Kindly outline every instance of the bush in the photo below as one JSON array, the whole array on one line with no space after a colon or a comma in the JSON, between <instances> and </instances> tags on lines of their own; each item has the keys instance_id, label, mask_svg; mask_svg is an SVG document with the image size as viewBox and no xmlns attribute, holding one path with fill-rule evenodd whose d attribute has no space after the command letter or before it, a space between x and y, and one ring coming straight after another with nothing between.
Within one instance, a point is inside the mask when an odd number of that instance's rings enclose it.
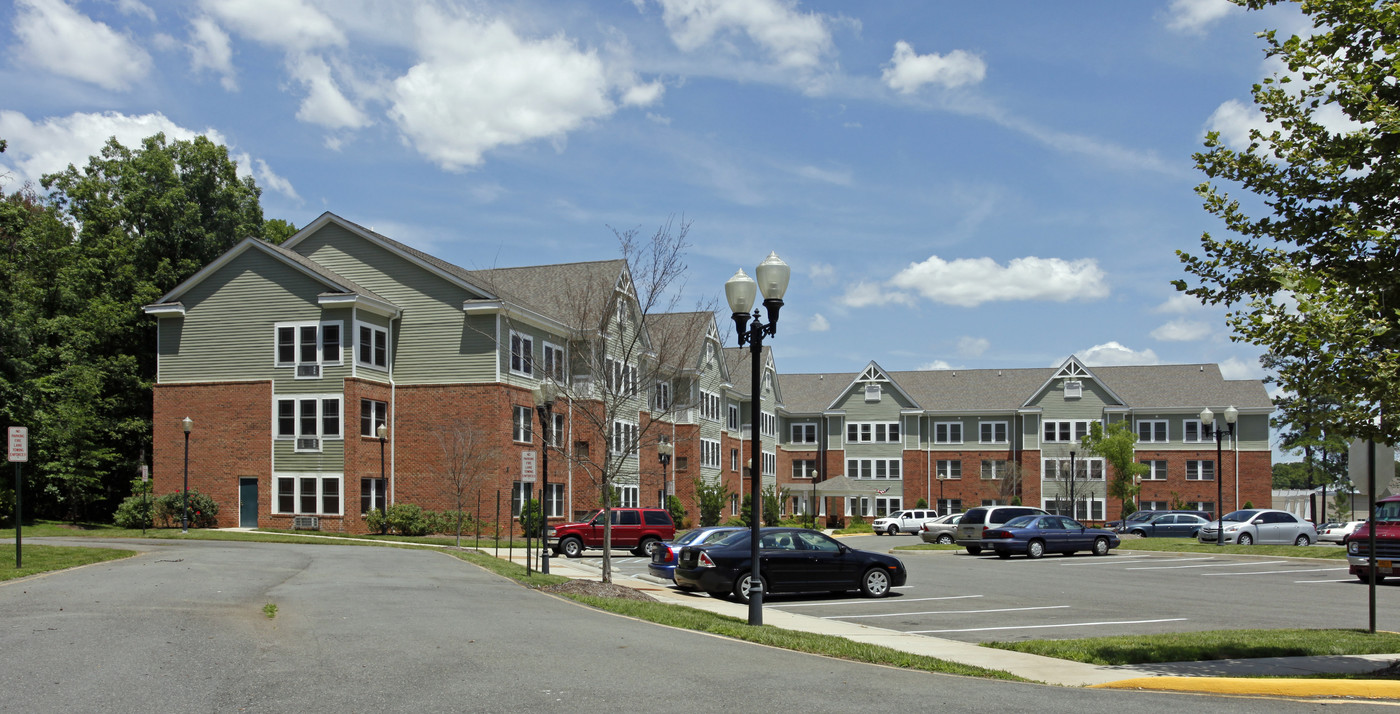
<instances>
[{"instance_id":1,"label":"bush","mask_svg":"<svg viewBox=\"0 0 1400 714\"><path fill-rule=\"evenodd\" d=\"M13 490L0 488L0 527L7 528L14 528L15 499Z\"/></svg>"},{"instance_id":2,"label":"bush","mask_svg":"<svg viewBox=\"0 0 1400 714\"><path fill-rule=\"evenodd\" d=\"M366 526L369 533L383 533L387 531L386 526L386 520L383 511L379 509L373 509L365 515Z\"/></svg>"},{"instance_id":3,"label":"bush","mask_svg":"<svg viewBox=\"0 0 1400 714\"><path fill-rule=\"evenodd\" d=\"M531 499L523 507L519 518L522 535L528 534L532 537L536 537L540 534L540 529L543 519L543 513L541 503L537 500Z\"/></svg>"},{"instance_id":4,"label":"bush","mask_svg":"<svg viewBox=\"0 0 1400 714\"><path fill-rule=\"evenodd\" d=\"M423 509L418 504L394 504L388 508L388 521L390 530L404 536L416 537L426 535L428 531L429 521Z\"/></svg>"},{"instance_id":5,"label":"bush","mask_svg":"<svg viewBox=\"0 0 1400 714\"><path fill-rule=\"evenodd\" d=\"M148 495L133 495L127 497L119 506L114 515L114 522L119 528L136 529L151 528L154 524L153 517L154 507Z\"/></svg>"},{"instance_id":6,"label":"bush","mask_svg":"<svg viewBox=\"0 0 1400 714\"><path fill-rule=\"evenodd\" d=\"M698 477L695 481L695 492L700 511L700 526L711 526L718 525L721 521L723 508L730 495L721 483L708 484Z\"/></svg>"},{"instance_id":7,"label":"bush","mask_svg":"<svg viewBox=\"0 0 1400 714\"><path fill-rule=\"evenodd\" d=\"M677 496L672 495L667 497L666 502L666 507L677 529L685 529L689 528L687 513L683 503Z\"/></svg>"},{"instance_id":8,"label":"bush","mask_svg":"<svg viewBox=\"0 0 1400 714\"><path fill-rule=\"evenodd\" d=\"M194 489L189 489L186 503L188 510L188 526L198 528L211 528L217 526L218 507L212 498ZM177 491L162 495L154 501L153 521L166 528L181 526L182 522L181 514L182 500L181 492Z\"/></svg>"}]
</instances>

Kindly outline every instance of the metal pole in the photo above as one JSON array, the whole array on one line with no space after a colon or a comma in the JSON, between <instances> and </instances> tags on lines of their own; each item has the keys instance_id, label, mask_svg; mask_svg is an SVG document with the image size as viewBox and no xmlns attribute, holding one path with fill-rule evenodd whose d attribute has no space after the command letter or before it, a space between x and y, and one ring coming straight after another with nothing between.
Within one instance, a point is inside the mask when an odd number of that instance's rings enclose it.
<instances>
[{"instance_id":1,"label":"metal pole","mask_svg":"<svg viewBox=\"0 0 1400 714\"><path fill-rule=\"evenodd\" d=\"M385 464L385 450L386 438L383 431L383 426L381 425L380 435L381 453L381 509L383 518L381 535L387 535L388 526L387 505L387 474Z\"/></svg>"},{"instance_id":2,"label":"metal pole","mask_svg":"<svg viewBox=\"0 0 1400 714\"><path fill-rule=\"evenodd\" d=\"M495 532L495 556L499 558L499 543L500 501L500 491L498 488L496 496Z\"/></svg>"},{"instance_id":3,"label":"metal pole","mask_svg":"<svg viewBox=\"0 0 1400 714\"><path fill-rule=\"evenodd\" d=\"M1214 475L1217 481L1217 519L1218 523L1217 534L1217 547L1223 547L1224 543L1223 500L1223 477L1221 473L1221 464L1222 460L1221 443L1223 434L1217 425L1214 429L1214 434L1217 445L1217 456Z\"/></svg>"},{"instance_id":4,"label":"metal pole","mask_svg":"<svg viewBox=\"0 0 1400 714\"><path fill-rule=\"evenodd\" d=\"M15 488L16 500L15 515L16 537L16 569L22 568L22 479L20 462L15 461Z\"/></svg>"},{"instance_id":5,"label":"metal pole","mask_svg":"<svg viewBox=\"0 0 1400 714\"><path fill-rule=\"evenodd\" d=\"M761 395L760 388L762 345L764 333L763 326L758 319L758 312L755 308L754 318L748 339L751 353L751 513L750 518L751 550L751 578L749 596L749 610L748 625L762 626L763 588L760 571L761 476L762 469L761 434Z\"/></svg>"},{"instance_id":6,"label":"metal pole","mask_svg":"<svg viewBox=\"0 0 1400 714\"><path fill-rule=\"evenodd\" d=\"M1376 489L1376 447L1374 439L1368 439L1367 467L1368 479L1368 513L1369 527L1368 531L1369 565L1368 589L1369 593L1369 627L1368 632L1372 634L1376 633L1376 588L1377 574L1376 535L1377 523L1375 515Z\"/></svg>"},{"instance_id":7,"label":"metal pole","mask_svg":"<svg viewBox=\"0 0 1400 714\"><path fill-rule=\"evenodd\" d=\"M182 533L188 533L188 483L189 439L190 433L187 427L184 433L184 487L182 493Z\"/></svg>"},{"instance_id":8,"label":"metal pole","mask_svg":"<svg viewBox=\"0 0 1400 714\"><path fill-rule=\"evenodd\" d=\"M543 574L550 574L549 562L550 554L548 544L547 529L548 510L547 503L549 495L548 480L548 450L552 427L552 405L548 403L538 409L542 428L542 474L540 542L541 546L540 565L539 571Z\"/></svg>"}]
</instances>

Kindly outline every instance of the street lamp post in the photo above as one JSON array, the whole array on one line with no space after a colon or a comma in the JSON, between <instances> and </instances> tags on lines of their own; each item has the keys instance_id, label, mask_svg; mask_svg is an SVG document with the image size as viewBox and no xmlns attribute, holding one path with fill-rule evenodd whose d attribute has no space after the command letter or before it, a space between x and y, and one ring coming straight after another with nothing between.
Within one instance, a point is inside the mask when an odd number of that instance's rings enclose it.
<instances>
[{"instance_id":1,"label":"street lamp post","mask_svg":"<svg viewBox=\"0 0 1400 714\"><path fill-rule=\"evenodd\" d=\"M1076 451L1070 450L1070 472L1069 476L1070 480L1069 486L1069 490L1071 517L1077 519L1077 504L1075 500L1076 495L1075 490L1075 480L1076 476L1075 467Z\"/></svg>"},{"instance_id":2,"label":"street lamp post","mask_svg":"<svg viewBox=\"0 0 1400 714\"><path fill-rule=\"evenodd\" d=\"M763 589L759 563L761 500L760 478L762 462L761 439L761 403L760 380L763 337L774 335L790 276L790 267L773 252L755 270L756 282L740 270L725 283L725 293L735 323L739 346L749 345L751 362L751 449L754 465L751 469L751 570L748 625L761 626ZM758 310L753 308L752 323L749 312L759 289L763 294L768 323L760 323Z\"/></svg>"},{"instance_id":3,"label":"street lamp post","mask_svg":"<svg viewBox=\"0 0 1400 714\"><path fill-rule=\"evenodd\" d=\"M1217 426L1213 426L1214 414L1208 407L1203 409L1199 416L1203 427L1212 430L1217 447L1217 457L1215 465L1215 476L1217 483L1217 546L1224 546L1223 496L1222 451L1221 452L1222 437L1228 433L1233 442L1236 422L1238 417L1238 411L1233 405L1226 408L1224 415L1228 430L1221 430Z\"/></svg>"},{"instance_id":4,"label":"street lamp post","mask_svg":"<svg viewBox=\"0 0 1400 714\"><path fill-rule=\"evenodd\" d=\"M386 424L380 424L377 429L377 433L381 447L381 505L383 518L381 534L387 534L388 525L387 508L387 473L385 467L385 446L387 438L388 429Z\"/></svg>"},{"instance_id":5,"label":"street lamp post","mask_svg":"<svg viewBox=\"0 0 1400 714\"><path fill-rule=\"evenodd\" d=\"M811 480L813 489L811 501L809 504L809 509L811 512L811 527L815 530L818 511L817 486L817 470L813 468L809 468L808 475Z\"/></svg>"},{"instance_id":6,"label":"street lamp post","mask_svg":"<svg viewBox=\"0 0 1400 714\"><path fill-rule=\"evenodd\" d=\"M947 515L943 513L944 493L944 482L948 476L944 473L940 472L935 475L939 485L939 494L938 501L935 505L935 510L939 516Z\"/></svg>"},{"instance_id":7,"label":"street lamp post","mask_svg":"<svg viewBox=\"0 0 1400 714\"><path fill-rule=\"evenodd\" d=\"M552 410L557 397L558 388L553 379L545 378L534 390L534 399L538 416L541 424L542 456L541 491L541 513L540 536L541 552L539 573L550 574L549 562L550 552L548 545L548 501L549 497L548 478L548 451L552 438Z\"/></svg>"},{"instance_id":8,"label":"street lamp post","mask_svg":"<svg viewBox=\"0 0 1400 714\"><path fill-rule=\"evenodd\" d=\"M193 424L193 420L187 416L182 421L184 436L184 484L182 492L182 533L188 533L188 486L189 442L190 434Z\"/></svg>"},{"instance_id":9,"label":"street lamp post","mask_svg":"<svg viewBox=\"0 0 1400 714\"><path fill-rule=\"evenodd\" d=\"M658 491L659 499L659 508L666 508L665 500L667 476L669 467L674 449L674 445L663 436L659 442L657 448L659 461L662 467L661 482L661 487Z\"/></svg>"}]
</instances>

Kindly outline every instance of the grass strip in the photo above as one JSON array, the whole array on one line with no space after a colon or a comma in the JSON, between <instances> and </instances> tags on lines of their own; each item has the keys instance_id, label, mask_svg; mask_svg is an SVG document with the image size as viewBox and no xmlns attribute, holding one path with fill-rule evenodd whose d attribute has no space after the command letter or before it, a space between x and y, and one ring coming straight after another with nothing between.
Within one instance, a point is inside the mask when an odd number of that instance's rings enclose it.
<instances>
[{"instance_id":1,"label":"grass strip","mask_svg":"<svg viewBox=\"0 0 1400 714\"><path fill-rule=\"evenodd\" d=\"M37 574L138 555L136 551L100 548L73 547L38 545L22 545L22 568L15 568L15 546L11 544L0 546L0 581L4 581Z\"/></svg>"},{"instance_id":2,"label":"grass strip","mask_svg":"<svg viewBox=\"0 0 1400 714\"><path fill-rule=\"evenodd\" d=\"M1284 629L1280 630L1228 630L1089 638L1068 640L1038 640L982 643L988 647L1016 651L1099 665L1115 665L1299 656L1381 654L1400 652L1400 633L1388 632L1369 633L1363 630L1339 629Z\"/></svg>"},{"instance_id":3,"label":"grass strip","mask_svg":"<svg viewBox=\"0 0 1400 714\"><path fill-rule=\"evenodd\" d=\"M1326 546L1261 545L1251 546L1203 544L1188 538L1133 538L1124 540L1114 552L1154 552L1237 555L1251 555L1263 557L1292 557L1331 560L1344 560L1346 556L1345 548ZM953 545L919 544L898 546L892 550L907 551L934 550L962 550L963 546Z\"/></svg>"}]
</instances>

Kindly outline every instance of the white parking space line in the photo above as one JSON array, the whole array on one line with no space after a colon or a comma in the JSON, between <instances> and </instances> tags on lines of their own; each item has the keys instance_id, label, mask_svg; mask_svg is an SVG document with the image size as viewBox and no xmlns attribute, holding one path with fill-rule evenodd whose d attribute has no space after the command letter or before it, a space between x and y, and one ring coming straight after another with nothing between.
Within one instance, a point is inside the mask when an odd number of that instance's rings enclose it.
<instances>
[{"instance_id":1,"label":"white parking space line","mask_svg":"<svg viewBox=\"0 0 1400 714\"><path fill-rule=\"evenodd\" d=\"M1347 578L1343 579L1308 580L1292 581L1296 584L1305 584L1328 583L1353 582L1353 578Z\"/></svg>"},{"instance_id":2,"label":"white parking space line","mask_svg":"<svg viewBox=\"0 0 1400 714\"><path fill-rule=\"evenodd\" d=\"M1203 556L1201 557L1177 558L1153 558L1153 562L1164 563L1182 562L1193 561L1214 560L1216 556Z\"/></svg>"},{"instance_id":3,"label":"white parking space line","mask_svg":"<svg viewBox=\"0 0 1400 714\"><path fill-rule=\"evenodd\" d=\"M980 614L984 613L1015 612L1069 608L1068 604L1058 606L1037 606L1027 607L953 611L941 611L907 612L880 614L839 616L826 616L821 619L855 619L925 615Z\"/></svg>"},{"instance_id":4,"label":"white parking space line","mask_svg":"<svg viewBox=\"0 0 1400 714\"><path fill-rule=\"evenodd\" d=\"M837 604L879 604L892 602L884 599L861 598L857 599L806 603L778 604L771 606L777 608L807 607ZM984 595L962 595L960 596L952 596L906 599L901 597L897 602L902 603L928 601L934 601L976 598L980 598ZM769 605L765 601L765 606Z\"/></svg>"},{"instance_id":5,"label":"white parking space line","mask_svg":"<svg viewBox=\"0 0 1400 714\"><path fill-rule=\"evenodd\" d=\"M1292 570L1258 571L1225 573L1205 573L1204 576L1228 576L1251 575L1276 574L1285 574L1309 572L1317 572L1347 570L1347 568L1335 568L1300 569Z\"/></svg>"},{"instance_id":6,"label":"white parking space line","mask_svg":"<svg viewBox=\"0 0 1400 714\"><path fill-rule=\"evenodd\" d=\"M1250 563L1228 562L1220 563L1173 566L1160 566L1125 568L1127 570L1177 569L1192 568L1219 567L1239 567L1242 565L1275 565L1284 563L1287 561L1264 561L1266 562Z\"/></svg>"},{"instance_id":7,"label":"white parking space line","mask_svg":"<svg viewBox=\"0 0 1400 714\"><path fill-rule=\"evenodd\" d=\"M1067 561L1056 561L1057 565L1064 566L1105 565L1122 565L1126 562L1131 563L1150 562L1151 556L1116 556L1110 559L1099 558L1094 560L1082 559L1083 558Z\"/></svg>"},{"instance_id":8,"label":"white parking space line","mask_svg":"<svg viewBox=\"0 0 1400 714\"><path fill-rule=\"evenodd\" d=\"M1011 630L1057 628L1143 624L1182 621L1186 622L1187 618L1170 618L1164 619L1125 621L1108 621L1052 624L1048 625L1034 625L1006 626L979 628L931 630L906 631L906 634L931 634Z\"/></svg>"}]
</instances>

